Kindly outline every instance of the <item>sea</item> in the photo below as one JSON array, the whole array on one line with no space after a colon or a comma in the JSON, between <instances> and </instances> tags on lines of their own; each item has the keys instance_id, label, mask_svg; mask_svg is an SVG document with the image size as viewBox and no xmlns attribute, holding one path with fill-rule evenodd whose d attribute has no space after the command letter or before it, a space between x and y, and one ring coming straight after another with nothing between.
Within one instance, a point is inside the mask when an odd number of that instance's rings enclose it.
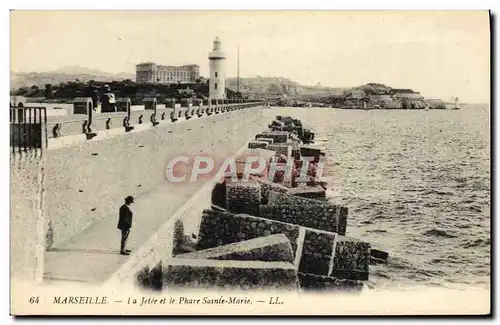
<instances>
[{"instance_id":1,"label":"sea","mask_svg":"<svg viewBox=\"0 0 500 325\"><path fill-rule=\"evenodd\" d=\"M265 111L269 116L288 115L299 119L313 129L318 140L323 140L326 147L326 160L323 176L329 185L328 200L348 206L349 211L346 236L369 242L373 248L389 252L388 262L370 266L369 287L378 289L411 288L418 286L448 287L457 289L475 287L490 289L491 230L490 197L490 105L461 105L461 110L356 110L329 108L272 108Z\"/></svg>"}]
</instances>

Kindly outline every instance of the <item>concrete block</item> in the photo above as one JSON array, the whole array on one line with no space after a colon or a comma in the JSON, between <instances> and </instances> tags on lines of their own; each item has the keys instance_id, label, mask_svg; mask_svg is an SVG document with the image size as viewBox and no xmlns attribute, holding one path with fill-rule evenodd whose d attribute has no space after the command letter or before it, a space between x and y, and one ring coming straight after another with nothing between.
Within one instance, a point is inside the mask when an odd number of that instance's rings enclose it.
<instances>
[{"instance_id":1,"label":"concrete block","mask_svg":"<svg viewBox=\"0 0 500 325\"><path fill-rule=\"evenodd\" d=\"M270 132L264 132L256 135L255 139L264 138L271 138L273 139L273 143L286 143L289 139L289 132L283 131L274 131Z\"/></svg>"},{"instance_id":2,"label":"concrete block","mask_svg":"<svg viewBox=\"0 0 500 325\"><path fill-rule=\"evenodd\" d=\"M258 290L260 289L297 290L298 286L298 280L297 273L292 264L284 262L237 261L221 260L216 260L182 259L174 258L164 262L162 268L163 272L162 285L164 289L173 288L192 288L199 289L203 288L210 289L216 287L229 289Z\"/></svg>"},{"instance_id":3,"label":"concrete block","mask_svg":"<svg viewBox=\"0 0 500 325\"><path fill-rule=\"evenodd\" d=\"M249 141L248 148L254 149L252 148L259 148L266 149L268 145L268 143L263 141L251 141L250 143Z\"/></svg>"},{"instance_id":4,"label":"concrete block","mask_svg":"<svg viewBox=\"0 0 500 325\"><path fill-rule=\"evenodd\" d=\"M321 150L320 149L307 146L301 146L300 148L300 152L303 157L314 157L314 162L319 162L319 160L321 156L325 156L325 152L324 152Z\"/></svg>"},{"instance_id":5,"label":"concrete block","mask_svg":"<svg viewBox=\"0 0 500 325\"><path fill-rule=\"evenodd\" d=\"M269 219L307 227L337 233L338 215L335 208L326 205L312 204L306 205L299 204L291 205L269 205L260 205L260 216Z\"/></svg>"},{"instance_id":6,"label":"concrete block","mask_svg":"<svg viewBox=\"0 0 500 325\"><path fill-rule=\"evenodd\" d=\"M271 138L266 138L262 137L257 140L260 141L267 142L269 144L273 144L273 139Z\"/></svg>"},{"instance_id":7,"label":"concrete block","mask_svg":"<svg viewBox=\"0 0 500 325\"><path fill-rule=\"evenodd\" d=\"M226 208L226 182L220 182L222 183L217 183L215 184L211 194L211 203L218 206L222 208Z\"/></svg>"},{"instance_id":8,"label":"concrete block","mask_svg":"<svg viewBox=\"0 0 500 325\"><path fill-rule=\"evenodd\" d=\"M301 186L289 189L288 194L293 195L300 196L300 197L316 199L322 198L326 198L326 191L322 186L318 185L314 186Z\"/></svg>"},{"instance_id":9,"label":"concrete block","mask_svg":"<svg viewBox=\"0 0 500 325\"><path fill-rule=\"evenodd\" d=\"M266 219L243 214L233 214L228 212L224 212L205 209L203 212L198 237L197 250L206 249L241 241L274 234L285 234L289 240L292 247L292 251L295 252L297 248L297 241L299 234L299 226L288 224Z\"/></svg>"},{"instance_id":10,"label":"concrete block","mask_svg":"<svg viewBox=\"0 0 500 325\"><path fill-rule=\"evenodd\" d=\"M366 280L368 279L370 260L370 244L343 236L339 236L336 240L335 249L335 253L333 261L332 270L330 274L339 278L357 279Z\"/></svg>"},{"instance_id":11,"label":"concrete block","mask_svg":"<svg viewBox=\"0 0 500 325\"><path fill-rule=\"evenodd\" d=\"M292 153L292 146L290 145L282 145L272 144L268 144L266 149L274 151L279 155L283 155L287 157L291 157Z\"/></svg>"},{"instance_id":12,"label":"concrete block","mask_svg":"<svg viewBox=\"0 0 500 325\"><path fill-rule=\"evenodd\" d=\"M347 224L348 208L325 201L306 198L277 191L270 190L268 197L268 205L273 206L283 206L281 205L296 207L296 211L291 212L292 216L297 216L296 224L317 229L333 232L336 232L340 235L345 235ZM277 214L281 210L271 207L265 208L261 207L261 216L266 217L267 212ZM323 223L323 217L328 217ZM274 219L272 216L268 218Z\"/></svg>"},{"instance_id":13,"label":"concrete block","mask_svg":"<svg viewBox=\"0 0 500 325\"><path fill-rule=\"evenodd\" d=\"M279 184L271 182L266 179L259 179L256 181L260 184L261 188L261 204L268 204L269 193L272 191L275 191L283 193L288 193L289 189Z\"/></svg>"},{"instance_id":14,"label":"concrete block","mask_svg":"<svg viewBox=\"0 0 500 325\"><path fill-rule=\"evenodd\" d=\"M335 239L337 236L335 233L323 232L311 229L306 229L304 238L302 243L298 243L302 246L300 261L298 268L300 272L328 276L331 268L333 253L334 255L334 247Z\"/></svg>"},{"instance_id":15,"label":"concrete block","mask_svg":"<svg viewBox=\"0 0 500 325\"><path fill-rule=\"evenodd\" d=\"M332 277L303 273L299 272L298 275L300 285L300 289L304 291L323 291L356 292L360 292L363 288L363 282L359 281L344 279L339 279Z\"/></svg>"},{"instance_id":16,"label":"concrete block","mask_svg":"<svg viewBox=\"0 0 500 325\"><path fill-rule=\"evenodd\" d=\"M237 260L271 261L280 261L293 263L294 259L290 242L288 238L283 234L277 234L269 236L260 237L204 250L178 255L175 257L185 259L189 258L198 259Z\"/></svg>"},{"instance_id":17,"label":"concrete block","mask_svg":"<svg viewBox=\"0 0 500 325\"><path fill-rule=\"evenodd\" d=\"M226 185L226 207L228 211L236 213L246 213L251 215L258 216L259 212L261 196L261 192L260 185L256 182L249 181L247 182L228 182Z\"/></svg>"}]
</instances>

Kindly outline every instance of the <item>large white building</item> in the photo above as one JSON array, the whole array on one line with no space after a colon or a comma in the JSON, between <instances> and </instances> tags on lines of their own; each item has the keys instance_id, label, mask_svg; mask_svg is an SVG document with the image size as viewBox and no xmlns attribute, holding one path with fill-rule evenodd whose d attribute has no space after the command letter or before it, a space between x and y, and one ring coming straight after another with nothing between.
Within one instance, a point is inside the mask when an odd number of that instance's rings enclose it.
<instances>
[{"instance_id":1,"label":"large white building","mask_svg":"<svg viewBox=\"0 0 500 325\"><path fill-rule=\"evenodd\" d=\"M152 62L147 62L136 65L136 83L158 83L162 84L183 83L195 83L199 76L199 66L195 64L179 66L172 66L158 65Z\"/></svg>"},{"instance_id":2,"label":"large white building","mask_svg":"<svg viewBox=\"0 0 500 325\"><path fill-rule=\"evenodd\" d=\"M210 68L209 85L209 94L210 98L218 100L226 98L225 89L225 77L226 73L225 60L225 54L221 48L221 42L217 36L213 43L213 48L209 55Z\"/></svg>"}]
</instances>

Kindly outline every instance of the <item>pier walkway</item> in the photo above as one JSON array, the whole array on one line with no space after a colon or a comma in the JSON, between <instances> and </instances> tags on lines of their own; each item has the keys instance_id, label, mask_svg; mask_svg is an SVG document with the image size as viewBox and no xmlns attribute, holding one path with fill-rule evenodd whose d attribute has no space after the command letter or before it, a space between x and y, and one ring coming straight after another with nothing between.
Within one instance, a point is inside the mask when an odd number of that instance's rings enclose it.
<instances>
[{"instance_id":1,"label":"pier walkway","mask_svg":"<svg viewBox=\"0 0 500 325\"><path fill-rule=\"evenodd\" d=\"M180 207L185 204L201 185L202 182L181 184L166 183L136 197L135 202L131 207L134 214L132 228L128 240L127 248L132 250L131 255L126 256L119 254L121 234L117 228L118 218L118 213L106 216L75 236L65 243L45 253L44 281L70 281L100 283L105 281L127 261L141 245L147 241L161 225L171 218Z\"/></svg>"}]
</instances>

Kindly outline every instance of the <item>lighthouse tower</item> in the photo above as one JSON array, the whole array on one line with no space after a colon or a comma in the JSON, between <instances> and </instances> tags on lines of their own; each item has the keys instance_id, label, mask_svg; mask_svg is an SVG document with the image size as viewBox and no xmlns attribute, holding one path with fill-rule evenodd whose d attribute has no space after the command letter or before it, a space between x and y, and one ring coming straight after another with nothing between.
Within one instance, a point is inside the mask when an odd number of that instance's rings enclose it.
<instances>
[{"instance_id":1,"label":"lighthouse tower","mask_svg":"<svg viewBox=\"0 0 500 325\"><path fill-rule=\"evenodd\" d=\"M210 98L218 100L225 99L225 73L226 75L225 66L225 53L222 52L221 47L221 42L217 36L213 43L213 48L209 55L210 66L209 89L209 94Z\"/></svg>"}]
</instances>

